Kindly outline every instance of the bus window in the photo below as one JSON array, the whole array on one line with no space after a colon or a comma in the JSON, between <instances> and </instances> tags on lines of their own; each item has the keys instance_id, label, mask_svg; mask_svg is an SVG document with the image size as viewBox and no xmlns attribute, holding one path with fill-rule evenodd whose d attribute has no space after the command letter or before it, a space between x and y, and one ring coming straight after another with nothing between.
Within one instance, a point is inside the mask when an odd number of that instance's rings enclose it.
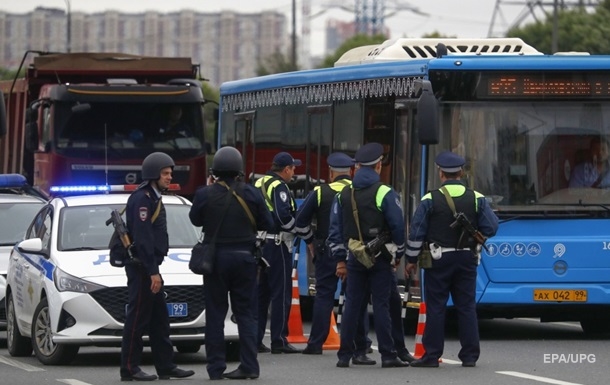
<instances>
[{"instance_id":1,"label":"bus window","mask_svg":"<svg viewBox=\"0 0 610 385\"><path fill-rule=\"evenodd\" d=\"M334 126L333 151L339 151L349 153L355 153L360 146L363 134L362 115L362 100L349 101L339 102L335 103Z\"/></svg>"}]
</instances>

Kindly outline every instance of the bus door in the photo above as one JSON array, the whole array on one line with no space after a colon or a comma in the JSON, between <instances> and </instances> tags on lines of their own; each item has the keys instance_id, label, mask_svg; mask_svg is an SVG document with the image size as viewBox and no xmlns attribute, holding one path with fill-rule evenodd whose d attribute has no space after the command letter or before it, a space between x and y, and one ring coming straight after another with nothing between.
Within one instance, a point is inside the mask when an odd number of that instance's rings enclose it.
<instances>
[{"instance_id":1,"label":"bus door","mask_svg":"<svg viewBox=\"0 0 610 385\"><path fill-rule=\"evenodd\" d=\"M298 179L296 185L298 189L302 189L302 197L304 198L316 186L327 181L328 176L326 158L329 154L331 133L332 129L332 104L319 105L307 106L307 142L305 150L305 159L303 159L303 164L305 171L303 183L302 185ZM299 292L301 297L310 299L315 293L315 269L313 264L307 256L305 243L301 241L301 247L300 254L303 258L298 267ZM306 303L302 307L307 308L313 305L311 303ZM302 199L297 199L298 206L302 203ZM297 191L295 196L300 196L300 191ZM315 226L314 222L311 227Z\"/></svg>"},{"instance_id":2,"label":"bus door","mask_svg":"<svg viewBox=\"0 0 610 385\"><path fill-rule=\"evenodd\" d=\"M234 146L241 152L244 165L244 181L253 184L261 175L255 175L255 152L256 144L252 137L254 131L256 111L245 111L243 112L234 113L234 131L233 135L234 141Z\"/></svg>"},{"instance_id":3,"label":"bus door","mask_svg":"<svg viewBox=\"0 0 610 385\"><path fill-rule=\"evenodd\" d=\"M382 164L383 165L380 176L381 182L389 185L393 185L393 173L394 163L393 165L395 130L395 126L392 120L394 115L394 103L388 99L371 99L365 101L364 122L364 133L363 144L371 142L377 142L383 145L384 149L384 158Z\"/></svg>"},{"instance_id":4,"label":"bus door","mask_svg":"<svg viewBox=\"0 0 610 385\"><path fill-rule=\"evenodd\" d=\"M416 114L417 100L407 99L398 99L394 101L395 135L393 142L392 173L392 186L400 197L404 215L405 224L408 232L411 217L420 201L421 152L419 143L416 139L415 118ZM419 274L409 283L404 276L404 258L400 266L397 270L399 285L409 286L406 291L407 308L418 308L421 300L421 289L419 283ZM410 312L416 314L418 312Z\"/></svg>"}]
</instances>

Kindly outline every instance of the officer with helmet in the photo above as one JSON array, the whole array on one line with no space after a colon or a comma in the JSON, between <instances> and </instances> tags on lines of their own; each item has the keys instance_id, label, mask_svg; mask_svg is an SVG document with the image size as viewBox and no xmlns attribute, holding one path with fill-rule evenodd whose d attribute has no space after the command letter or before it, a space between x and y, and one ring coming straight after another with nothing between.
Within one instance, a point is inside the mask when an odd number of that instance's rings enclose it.
<instances>
[{"instance_id":1,"label":"officer with helmet","mask_svg":"<svg viewBox=\"0 0 610 385\"><path fill-rule=\"evenodd\" d=\"M219 149L213 158L212 169L214 183L199 189L195 194L189 217L194 226L200 226L205 234L203 242L209 242L215 233L216 260L213 274L204 275L204 289L206 312L206 344L207 369L210 379L253 379L259 377L260 371L257 355L258 346L256 309L257 261L255 257L257 231L271 230L274 226L272 218L259 191L252 186L238 180L243 171L242 156L236 148L227 146ZM224 334L224 322L229 306L228 297L238 325L240 348L240 364L237 369L225 374L226 364Z\"/></svg>"},{"instance_id":2,"label":"officer with helmet","mask_svg":"<svg viewBox=\"0 0 610 385\"><path fill-rule=\"evenodd\" d=\"M157 379L156 375L146 373L140 369L143 346L143 335L148 333L155 368L159 379L182 378L192 376L194 371L180 369L173 362L173 347L170 338L169 316L163 290L163 281L158 269L169 249L166 214L162 201L162 192L168 189L172 179L172 172L175 164L171 157L161 152L154 152L146 157L142 164L142 176L143 182L129 197L125 211L127 228L134 244L133 251L141 263L126 265L128 296L128 304L122 339L120 376L122 381L151 381Z\"/></svg>"},{"instance_id":3,"label":"officer with helmet","mask_svg":"<svg viewBox=\"0 0 610 385\"><path fill-rule=\"evenodd\" d=\"M336 275L347 282L346 303L341 330L337 367L348 367L355 354L354 341L358 324L361 320L361 310L370 293L372 297L374 324L382 360L382 368L407 367L408 363L398 358L393 338L390 311L390 297L395 287L394 270L404 253L405 231L403 213L398 195L392 188L381 183L379 175L381 171L383 155L383 145L372 142L361 147L355 154L355 159L357 168L352 185L345 187L335 198L331 209L328 244L336 261ZM369 268L356 259L353 253L345 250L349 239L360 240L366 245L380 234L388 232L396 249L394 259L388 258L383 254L376 257L373 265ZM358 362L358 364L372 364L368 362Z\"/></svg>"}]
</instances>

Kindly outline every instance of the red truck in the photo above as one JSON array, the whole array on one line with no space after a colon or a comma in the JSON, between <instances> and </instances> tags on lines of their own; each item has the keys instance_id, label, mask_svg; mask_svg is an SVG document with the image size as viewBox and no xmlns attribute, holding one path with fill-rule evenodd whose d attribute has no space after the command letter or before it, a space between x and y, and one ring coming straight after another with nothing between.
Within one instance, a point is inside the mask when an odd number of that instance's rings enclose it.
<instances>
[{"instance_id":1,"label":"red truck","mask_svg":"<svg viewBox=\"0 0 610 385\"><path fill-rule=\"evenodd\" d=\"M19 173L25 175L29 182L47 192L52 185L133 184L141 182L141 162L151 152L162 151L171 156L176 163L173 182L181 186L180 194L191 198L197 187L204 185L207 173L206 155L211 147L204 136L203 106L205 102L198 77L199 67L186 58L148 57L114 53L56 53L37 55L27 69L25 77L0 82L0 95L4 100L4 105L0 107L0 173Z\"/></svg>"}]
</instances>

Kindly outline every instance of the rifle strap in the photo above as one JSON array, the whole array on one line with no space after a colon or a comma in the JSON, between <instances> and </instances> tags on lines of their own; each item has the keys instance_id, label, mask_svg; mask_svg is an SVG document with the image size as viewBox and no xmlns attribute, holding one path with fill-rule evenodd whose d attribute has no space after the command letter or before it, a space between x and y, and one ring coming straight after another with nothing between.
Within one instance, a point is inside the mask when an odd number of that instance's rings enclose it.
<instances>
[{"instance_id":1,"label":"rifle strap","mask_svg":"<svg viewBox=\"0 0 610 385\"><path fill-rule=\"evenodd\" d=\"M233 195L235 196L240 204L243 208L247 215L255 232L257 231L256 223L253 215L251 211L242 197L237 194L235 190L231 190ZM222 181L218 183L222 185L226 188L230 189L228 185L223 181Z\"/></svg>"},{"instance_id":2,"label":"rifle strap","mask_svg":"<svg viewBox=\"0 0 610 385\"><path fill-rule=\"evenodd\" d=\"M160 212L161 206L161 199L159 199L157 206L153 215L151 218L151 223L154 223L158 216ZM120 215L122 216L126 210L126 206L120 211Z\"/></svg>"},{"instance_id":3,"label":"rifle strap","mask_svg":"<svg viewBox=\"0 0 610 385\"><path fill-rule=\"evenodd\" d=\"M364 244L362 236L361 231L357 206L355 198L355 190L352 186L351 197L352 209L354 217L354 218L358 231L359 238L360 242Z\"/></svg>"},{"instance_id":4,"label":"rifle strap","mask_svg":"<svg viewBox=\"0 0 610 385\"><path fill-rule=\"evenodd\" d=\"M443 194L444 195L446 200L454 215L456 215L456 211L455 204L446 186L442 186L440 189L440 190Z\"/></svg>"}]
</instances>

